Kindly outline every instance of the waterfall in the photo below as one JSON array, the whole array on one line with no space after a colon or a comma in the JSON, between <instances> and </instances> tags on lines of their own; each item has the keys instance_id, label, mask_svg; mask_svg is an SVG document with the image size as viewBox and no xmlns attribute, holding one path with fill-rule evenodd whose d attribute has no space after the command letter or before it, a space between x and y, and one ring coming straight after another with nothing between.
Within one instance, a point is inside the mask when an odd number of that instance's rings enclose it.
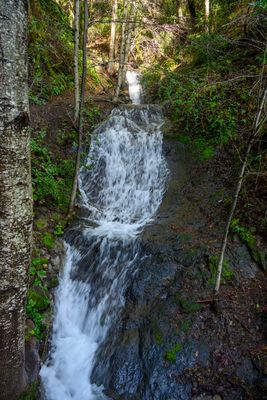
<instances>
[{"instance_id":1,"label":"waterfall","mask_svg":"<svg viewBox=\"0 0 267 400\"><path fill-rule=\"evenodd\" d=\"M142 88L139 81L139 73L134 71L127 71L126 76L129 88L129 96L133 104L140 104L141 102L142 92Z\"/></svg>"},{"instance_id":2,"label":"waterfall","mask_svg":"<svg viewBox=\"0 0 267 400\"><path fill-rule=\"evenodd\" d=\"M123 107L115 109L107 120L94 132L89 154L79 176L79 188L82 205L85 212L76 226L67 233L65 238L66 254L65 268L58 287L55 302L55 313L50 353L40 372L45 400L85 400L108 399L103 392L104 388L91 383L90 378L94 366L97 361L96 354L107 336L112 334L112 327L119 318L120 311L124 305L124 294L128 284L138 265L138 236L146 225L151 222L162 200L165 188L167 168L162 153L162 135L161 130L162 120L159 108L151 106Z\"/></svg>"}]
</instances>

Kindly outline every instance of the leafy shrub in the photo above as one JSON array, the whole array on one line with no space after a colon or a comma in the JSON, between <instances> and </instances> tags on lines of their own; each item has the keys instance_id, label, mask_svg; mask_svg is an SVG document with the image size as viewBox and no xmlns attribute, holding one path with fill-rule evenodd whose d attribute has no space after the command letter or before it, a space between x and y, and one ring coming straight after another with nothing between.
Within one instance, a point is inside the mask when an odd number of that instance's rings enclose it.
<instances>
[{"instance_id":1,"label":"leafy shrub","mask_svg":"<svg viewBox=\"0 0 267 400\"><path fill-rule=\"evenodd\" d=\"M46 271L43 267L47 264L48 260L47 258L38 257L32 259L31 265L29 271L29 276L31 283L32 287L29 289L27 294L26 311L27 316L34 322L35 328L29 333L37 338L42 340L46 327L43 321L43 311L47 309L50 304L50 300L47 293L47 289L43 281L46 276Z\"/></svg>"},{"instance_id":2,"label":"leafy shrub","mask_svg":"<svg viewBox=\"0 0 267 400\"><path fill-rule=\"evenodd\" d=\"M52 249L53 248L55 244L55 240L53 236L50 233L46 232L48 233L44 233L44 235L42 237L42 242L46 248L47 247L48 249Z\"/></svg>"},{"instance_id":3,"label":"leafy shrub","mask_svg":"<svg viewBox=\"0 0 267 400\"><path fill-rule=\"evenodd\" d=\"M56 2L51 0L37 2L30 1L29 38L29 67L31 92L30 93L30 99L36 104L42 104L52 94L58 94L72 85L73 81L72 71L73 35L67 16Z\"/></svg>"},{"instance_id":4,"label":"leafy shrub","mask_svg":"<svg viewBox=\"0 0 267 400\"><path fill-rule=\"evenodd\" d=\"M178 71L169 72L165 72L157 66L150 71L145 73L143 78L145 87L152 96L154 101L164 102L167 101L169 106L168 111L169 118L173 121L181 137L187 136L191 138L190 142L193 143L199 154L201 159L205 160L210 158L214 155L216 147L228 145L229 140L237 140L237 134L238 126L245 126L251 123L251 107L253 103L252 96L247 89L246 83L242 85L232 85L216 83L211 83L205 80L189 77Z\"/></svg>"},{"instance_id":5,"label":"leafy shrub","mask_svg":"<svg viewBox=\"0 0 267 400\"><path fill-rule=\"evenodd\" d=\"M250 229L246 228L246 227L241 225L239 220L238 218L234 218L231 222L230 228L232 232L237 234L243 242L249 245L249 246L253 246L255 242L255 238Z\"/></svg>"},{"instance_id":6,"label":"leafy shrub","mask_svg":"<svg viewBox=\"0 0 267 400\"><path fill-rule=\"evenodd\" d=\"M45 132L41 131L37 136L31 140L32 168L33 200L37 202L51 201L58 207L64 209L67 207L71 190L72 181L75 165L74 161L69 159L56 162L53 160L52 155L48 148L44 144Z\"/></svg>"}]
</instances>

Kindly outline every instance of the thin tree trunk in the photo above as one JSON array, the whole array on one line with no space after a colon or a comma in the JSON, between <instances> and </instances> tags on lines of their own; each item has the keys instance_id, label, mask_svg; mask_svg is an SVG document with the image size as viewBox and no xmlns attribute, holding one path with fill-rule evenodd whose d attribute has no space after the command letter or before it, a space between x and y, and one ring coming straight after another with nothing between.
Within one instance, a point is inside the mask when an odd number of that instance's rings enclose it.
<instances>
[{"instance_id":1,"label":"thin tree trunk","mask_svg":"<svg viewBox=\"0 0 267 400\"><path fill-rule=\"evenodd\" d=\"M127 67L130 54L131 47L132 41L132 36L135 26L135 22L128 23L128 25L126 33L125 47L123 64L122 81L122 85L124 85L126 78ZM134 21L135 17L136 9L136 2L135 2L131 4L131 7L129 15L129 20Z\"/></svg>"},{"instance_id":2,"label":"thin tree trunk","mask_svg":"<svg viewBox=\"0 0 267 400\"><path fill-rule=\"evenodd\" d=\"M83 53L82 72L82 76L81 89L79 109L78 126L78 144L76 160L76 165L71 198L69 208L68 216L71 217L75 203L76 193L77 195L78 177L80 168L81 160L81 155L83 132L83 112L85 92L86 86L87 64L87 49L88 27L88 4L87 0L84 0L84 18L83 41Z\"/></svg>"},{"instance_id":3,"label":"thin tree trunk","mask_svg":"<svg viewBox=\"0 0 267 400\"><path fill-rule=\"evenodd\" d=\"M210 27L210 20L209 22L210 16L210 0L205 0L205 32L208 33L209 33Z\"/></svg>"},{"instance_id":4,"label":"thin tree trunk","mask_svg":"<svg viewBox=\"0 0 267 400\"><path fill-rule=\"evenodd\" d=\"M196 15L195 0L187 0L188 6L189 11L191 19L192 27L195 28L196 22Z\"/></svg>"},{"instance_id":5,"label":"thin tree trunk","mask_svg":"<svg viewBox=\"0 0 267 400\"><path fill-rule=\"evenodd\" d=\"M121 42L119 68L118 81L116 89L115 100L118 99L121 87L125 82L128 62L132 40L132 35L135 28L135 20L137 8L137 3L135 0L130 6L130 10L126 9L126 13L123 20L127 20L128 19L132 22L128 22L127 28L126 30L126 26L122 27L122 35ZM126 2L126 8L128 5Z\"/></svg>"},{"instance_id":6,"label":"thin tree trunk","mask_svg":"<svg viewBox=\"0 0 267 400\"><path fill-rule=\"evenodd\" d=\"M75 96L75 112L74 119L75 123L78 119L79 109L80 98L79 100L79 31L80 9L80 0L74 0L74 53L74 64Z\"/></svg>"},{"instance_id":7,"label":"thin tree trunk","mask_svg":"<svg viewBox=\"0 0 267 400\"><path fill-rule=\"evenodd\" d=\"M248 145L246 153L245 158L241 167L240 173L234 197L234 201L231 208L228 218L223 239L217 270L216 282L214 291L216 296L218 294L220 286L222 270L225 252L227 244L229 231L231 223L236 207L238 199L239 194L241 189L247 164L251 149L257 136L259 133L262 126L261 123L261 115L263 110L266 103L267 89L265 89L260 104L258 111L256 115L255 121L253 129L253 134Z\"/></svg>"},{"instance_id":8,"label":"thin tree trunk","mask_svg":"<svg viewBox=\"0 0 267 400\"><path fill-rule=\"evenodd\" d=\"M30 263L31 249L32 215L32 204L30 162L30 136L28 126L29 113L28 104L27 65L27 0L5 0L0 3L0 60L0 155L0 265L0 364L1 400L8 400L18 399L27 386L27 378L25 370L25 348L24 344L25 326L25 307L27 287L27 271Z\"/></svg>"},{"instance_id":9,"label":"thin tree trunk","mask_svg":"<svg viewBox=\"0 0 267 400\"><path fill-rule=\"evenodd\" d=\"M123 74L124 66L125 54L126 34L126 23L128 16L128 0L124 0L124 12L122 25L121 32L121 39L120 50L119 63L118 80L116 88L114 100L117 100L119 96L121 87L123 82Z\"/></svg>"},{"instance_id":10,"label":"thin tree trunk","mask_svg":"<svg viewBox=\"0 0 267 400\"><path fill-rule=\"evenodd\" d=\"M114 66L116 38L116 22L115 22L117 19L117 10L118 0L113 0L112 9L112 17L111 28L110 45L109 62L108 71L111 76L114 72Z\"/></svg>"},{"instance_id":11,"label":"thin tree trunk","mask_svg":"<svg viewBox=\"0 0 267 400\"><path fill-rule=\"evenodd\" d=\"M184 15L183 14L183 0L178 0L177 8L177 12L178 22L183 22Z\"/></svg>"}]
</instances>

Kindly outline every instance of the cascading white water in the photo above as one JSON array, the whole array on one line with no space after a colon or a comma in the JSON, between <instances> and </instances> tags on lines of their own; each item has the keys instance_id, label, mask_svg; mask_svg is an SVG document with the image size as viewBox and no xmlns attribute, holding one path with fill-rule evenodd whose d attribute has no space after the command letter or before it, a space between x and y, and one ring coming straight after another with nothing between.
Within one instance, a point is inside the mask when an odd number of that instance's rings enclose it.
<instances>
[{"instance_id":1,"label":"cascading white water","mask_svg":"<svg viewBox=\"0 0 267 400\"><path fill-rule=\"evenodd\" d=\"M126 76L129 88L129 96L133 104L140 104L141 102L142 92L142 88L139 81L139 73L135 71L127 71Z\"/></svg>"},{"instance_id":2,"label":"cascading white water","mask_svg":"<svg viewBox=\"0 0 267 400\"><path fill-rule=\"evenodd\" d=\"M127 108L115 109L107 121L98 128L93 136L90 150L85 167L80 170L79 186L83 204L87 211L86 224L72 235L67 236L65 269L56 296L56 306L50 355L40 374L46 400L87 400L106 399L102 388L91 383L90 377L97 358L96 354L106 337L111 334L111 326L115 323L124 304L124 294L128 282L135 270L138 257L136 238L146 224L151 221L162 200L166 177L166 165L162 156L161 111L144 105L141 109Z\"/></svg>"}]
</instances>

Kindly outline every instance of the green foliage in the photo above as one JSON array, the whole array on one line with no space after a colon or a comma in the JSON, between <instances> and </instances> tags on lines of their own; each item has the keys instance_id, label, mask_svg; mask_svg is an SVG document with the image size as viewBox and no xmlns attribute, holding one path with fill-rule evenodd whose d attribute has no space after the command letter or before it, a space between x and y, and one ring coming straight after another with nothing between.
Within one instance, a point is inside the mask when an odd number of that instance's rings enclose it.
<instances>
[{"instance_id":1,"label":"green foliage","mask_svg":"<svg viewBox=\"0 0 267 400\"><path fill-rule=\"evenodd\" d=\"M36 2L30 2L31 10L29 22L29 69L31 85L30 100L36 104L41 105L53 94L58 94L72 86L73 80L72 71L73 37L73 33L67 16L61 7L54 0L40 0L37 7Z\"/></svg>"},{"instance_id":2,"label":"green foliage","mask_svg":"<svg viewBox=\"0 0 267 400\"><path fill-rule=\"evenodd\" d=\"M214 149L218 146L226 145L232 139L236 139L237 122L242 113L241 125L247 124L249 117L249 111L246 105L242 105L248 102L247 96L243 98L245 90L240 90L238 87L218 84L209 84L209 82L188 78L177 72L168 72L160 81L158 68L144 75L145 86L152 91L151 84L155 91L154 94L155 100L162 102L167 100L170 104L170 117L178 128L182 138L188 136L193 138L193 143L199 154L201 159L205 160L211 158L214 154Z\"/></svg>"},{"instance_id":3,"label":"green foliage","mask_svg":"<svg viewBox=\"0 0 267 400\"><path fill-rule=\"evenodd\" d=\"M31 265L29 271L29 275L31 286L27 293L26 312L27 316L34 322L35 328L29 333L39 339L42 339L46 328L45 324L43 322L43 311L49 307L50 303L50 299L49 299L46 285L44 284L44 280L46 277L46 271L43 267L47 266L48 260L49 259L41 257L37 257L32 259Z\"/></svg>"},{"instance_id":4,"label":"green foliage","mask_svg":"<svg viewBox=\"0 0 267 400\"><path fill-rule=\"evenodd\" d=\"M72 179L74 173L75 165L74 160L59 160L55 162L49 149L44 143L45 132L41 131L36 137L31 140L32 168L33 197L34 201L42 203L49 200L53 202L55 206L61 209L65 209L68 205L70 193L71 193Z\"/></svg>"},{"instance_id":5,"label":"green foliage","mask_svg":"<svg viewBox=\"0 0 267 400\"><path fill-rule=\"evenodd\" d=\"M201 310L201 305L189 301L178 294L176 296L176 300L179 304L181 307L183 312L187 314L189 314L197 312Z\"/></svg>"},{"instance_id":6,"label":"green foliage","mask_svg":"<svg viewBox=\"0 0 267 400\"><path fill-rule=\"evenodd\" d=\"M55 240L53 236L49 233L48 232L44 233L42 237L42 241L43 245L49 249L52 249L53 248L55 244Z\"/></svg>"},{"instance_id":7,"label":"green foliage","mask_svg":"<svg viewBox=\"0 0 267 400\"><path fill-rule=\"evenodd\" d=\"M262 56L260 52L256 57L251 48L244 50L225 35L215 34L205 34L197 32L188 36L186 44L176 46L176 53L169 58L167 62L161 61L143 73L143 84L146 92L152 101L160 102L167 105L169 119L173 121L183 141L191 146L202 160L207 160L213 157L218 147L226 147L229 143L239 141L238 133L248 131L247 127L252 125L253 114L255 109L255 97L251 90L251 80L244 78L239 79L241 65L246 64L247 74L258 74L261 67ZM224 9L223 13L228 15L223 4L219 7Z\"/></svg>"},{"instance_id":8,"label":"green foliage","mask_svg":"<svg viewBox=\"0 0 267 400\"><path fill-rule=\"evenodd\" d=\"M184 332L187 332L188 331L190 326L190 322L187 320L183 320L180 325L180 329Z\"/></svg>"},{"instance_id":9,"label":"green foliage","mask_svg":"<svg viewBox=\"0 0 267 400\"><path fill-rule=\"evenodd\" d=\"M38 386L39 388L38 382L35 382L30 385L29 389L26 394L22 395L19 399L20 400L36 400L38 391Z\"/></svg>"},{"instance_id":10,"label":"green foliage","mask_svg":"<svg viewBox=\"0 0 267 400\"><path fill-rule=\"evenodd\" d=\"M57 134L56 141L57 145L61 146L68 145L72 145L74 148L77 144L77 133L75 129L72 129L68 131L62 130L58 131Z\"/></svg>"},{"instance_id":11,"label":"green foliage","mask_svg":"<svg viewBox=\"0 0 267 400\"><path fill-rule=\"evenodd\" d=\"M29 304L35 307L36 310L42 311L46 309L49 306L50 302L49 298L46 296L33 289L29 289L28 294L28 304Z\"/></svg>"},{"instance_id":12,"label":"green foliage","mask_svg":"<svg viewBox=\"0 0 267 400\"><path fill-rule=\"evenodd\" d=\"M90 101L86 103L86 109L84 110L84 114L86 122L92 130L95 128L100 121L101 117L101 111L99 107L95 105L92 101L88 100Z\"/></svg>"},{"instance_id":13,"label":"green foliage","mask_svg":"<svg viewBox=\"0 0 267 400\"><path fill-rule=\"evenodd\" d=\"M182 345L179 343L175 344L170 350L166 352L165 356L165 360L169 362L174 363L176 360L177 355L182 349Z\"/></svg>"},{"instance_id":14,"label":"green foliage","mask_svg":"<svg viewBox=\"0 0 267 400\"><path fill-rule=\"evenodd\" d=\"M192 41L190 45L185 48L185 52L184 56L188 55L192 55L193 61L195 65L203 64L210 69L215 68L216 70L227 67L227 65L231 64L231 60L226 61L225 56L225 52L229 49L230 45L230 41L224 36L216 34L198 34L191 37Z\"/></svg>"},{"instance_id":15,"label":"green foliage","mask_svg":"<svg viewBox=\"0 0 267 400\"><path fill-rule=\"evenodd\" d=\"M34 298L33 300L30 296L32 295L29 295L27 299L26 308L26 313L29 318L34 322L35 327L30 333L31 335L36 337L37 339L41 340L43 337L45 329L46 328L44 323L43 322L43 314L39 311Z\"/></svg>"},{"instance_id":16,"label":"green foliage","mask_svg":"<svg viewBox=\"0 0 267 400\"><path fill-rule=\"evenodd\" d=\"M216 281L218 262L218 257L216 256L210 256L208 261L208 265L210 272L210 277L207 282L207 287L214 287ZM224 260L222 268L221 280L221 284L224 284L232 280L234 276L234 273L228 261Z\"/></svg>"},{"instance_id":17,"label":"green foliage","mask_svg":"<svg viewBox=\"0 0 267 400\"><path fill-rule=\"evenodd\" d=\"M262 9L267 10L267 0L258 0L255 2L251 4L257 7L264 8Z\"/></svg>"},{"instance_id":18,"label":"green foliage","mask_svg":"<svg viewBox=\"0 0 267 400\"><path fill-rule=\"evenodd\" d=\"M230 228L233 233L236 233L243 242L251 246L253 246L255 243L255 238L250 229L247 228L241 225L239 220L238 218L234 218L231 222Z\"/></svg>"},{"instance_id":19,"label":"green foliage","mask_svg":"<svg viewBox=\"0 0 267 400\"><path fill-rule=\"evenodd\" d=\"M30 282L32 286L37 286L45 290L46 288L44 284L43 283L44 278L46 278L46 272L45 267L47 267L48 259L43 257L34 257L36 258L32 258L31 265L29 269L29 272Z\"/></svg>"},{"instance_id":20,"label":"green foliage","mask_svg":"<svg viewBox=\"0 0 267 400\"><path fill-rule=\"evenodd\" d=\"M157 323L155 322L153 322L152 325L152 332L155 342L158 346L162 345L163 341L163 336L161 331Z\"/></svg>"},{"instance_id":21,"label":"green foliage","mask_svg":"<svg viewBox=\"0 0 267 400\"><path fill-rule=\"evenodd\" d=\"M63 226L60 224L59 224L55 226L54 231L54 235L57 236L63 236L64 232Z\"/></svg>"},{"instance_id":22,"label":"green foliage","mask_svg":"<svg viewBox=\"0 0 267 400\"><path fill-rule=\"evenodd\" d=\"M35 222L34 222L36 227L37 227L38 230L42 230L47 228L48 224L48 222L46 218L42 218L35 220Z\"/></svg>"}]
</instances>

